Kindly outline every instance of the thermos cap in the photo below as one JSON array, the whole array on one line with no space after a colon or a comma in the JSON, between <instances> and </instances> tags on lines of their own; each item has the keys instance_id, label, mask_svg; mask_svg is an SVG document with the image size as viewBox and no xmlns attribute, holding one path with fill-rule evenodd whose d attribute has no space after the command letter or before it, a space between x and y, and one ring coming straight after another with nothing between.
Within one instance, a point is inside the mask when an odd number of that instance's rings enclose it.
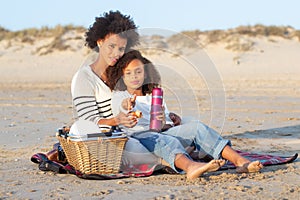
<instances>
[{"instance_id":1,"label":"thermos cap","mask_svg":"<svg viewBox=\"0 0 300 200\"><path fill-rule=\"evenodd\" d=\"M163 96L163 92L162 88L154 88L152 91L152 95L155 96Z\"/></svg>"},{"instance_id":2,"label":"thermos cap","mask_svg":"<svg viewBox=\"0 0 300 200\"><path fill-rule=\"evenodd\" d=\"M163 101L163 92L161 88L154 88L152 91L152 99L151 104L154 105L162 105Z\"/></svg>"}]
</instances>

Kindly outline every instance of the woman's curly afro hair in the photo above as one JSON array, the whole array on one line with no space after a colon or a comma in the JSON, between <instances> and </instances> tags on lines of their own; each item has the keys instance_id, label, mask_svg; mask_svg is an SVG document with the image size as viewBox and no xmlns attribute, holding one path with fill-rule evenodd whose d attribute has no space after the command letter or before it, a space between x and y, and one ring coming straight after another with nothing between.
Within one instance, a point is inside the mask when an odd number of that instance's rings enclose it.
<instances>
[{"instance_id":1,"label":"woman's curly afro hair","mask_svg":"<svg viewBox=\"0 0 300 200\"><path fill-rule=\"evenodd\" d=\"M88 31L86 33L86 44L89 48L94 49L98 51L97 45L97 41L100 39L105 39L106 36L110 34L120 34L121 37L127 39L127 49L128 49L138 44L139 35L136 30L138 28L130 17L122 14L118 11L111 11L107 13L104 13L102 17L96 17L93 25L89 27Z\"/></svg>"}]
</instances>

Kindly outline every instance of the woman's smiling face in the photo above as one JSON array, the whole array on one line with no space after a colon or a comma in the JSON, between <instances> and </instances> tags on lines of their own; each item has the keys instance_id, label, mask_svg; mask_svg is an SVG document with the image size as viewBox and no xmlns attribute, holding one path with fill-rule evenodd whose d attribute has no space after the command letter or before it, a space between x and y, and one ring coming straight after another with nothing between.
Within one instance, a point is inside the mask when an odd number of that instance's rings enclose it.
<instances>
[{"instance_id":1,"label":"woman's smiling face","mask_svg":"<svg viewBox=\"0 0 300 200\"><path fill-rule=\"evenodd\" d=\"M112 34L108 36L103 40L99 40L98 42L100 45L101 46L100 50L100 54L107 64L107 65L114 66L118 59L124 55L127 43L127 39L123 38L116 34Z\"/></svg>"},{"instance_id":2,"label":"woman's smiling face","mask_svg":"<svg viewBox=\"0 0 300 200\"><path fill-rule=\"evenodd\" d=\"M137 59L135 59L131 61L123 71L123 79L124 83L127 87L127 90L131 93L132 93L137 90L141 90L144 82L145 76L144 64L139 60Z\"/></svg>"}]
</instances>

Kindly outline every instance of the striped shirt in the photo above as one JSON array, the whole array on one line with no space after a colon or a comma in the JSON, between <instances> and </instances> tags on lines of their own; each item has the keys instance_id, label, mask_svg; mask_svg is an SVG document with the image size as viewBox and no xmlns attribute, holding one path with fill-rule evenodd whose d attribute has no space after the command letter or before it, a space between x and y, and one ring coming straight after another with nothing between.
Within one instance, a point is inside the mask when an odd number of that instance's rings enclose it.
<instances>
[{"instance_id":1,"label":"striped shirt","mask_svg":"<svg viewBox=\"0 0 300 200\"><path fill-rule=\"evenodd\" d=\"M84 65L79 69L73 77L71 87L71 91L73 103L73 107L75 108L76 116L77 118L92 121L97 124L100 119L107 118L111 118L112 116L111 103L112 93L108 86L94 73L89 65ZM108 129L111 127L107 125L100 125L100 129Z\"/></svg>"}]
</instances>

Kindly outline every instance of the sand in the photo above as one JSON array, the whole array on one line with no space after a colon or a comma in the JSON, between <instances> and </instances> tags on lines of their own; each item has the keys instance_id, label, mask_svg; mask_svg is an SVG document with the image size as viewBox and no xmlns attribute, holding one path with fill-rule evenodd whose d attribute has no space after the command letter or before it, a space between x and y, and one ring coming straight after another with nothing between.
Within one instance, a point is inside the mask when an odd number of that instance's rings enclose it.
<instances>
[{"instance_id":1,"label":"sand","mask_svg":"<svg viewBox=\"0 0 300 200\"><path fill-rule=\"evenodd\" d=\"M35 47L30 45L17 48L17 43L9 48L5 48L5 41L1 41L0 72L0 92L1 176L0 199L131 199L300 199L300 159L290 164L265 167L260 173L246 174L238 174L233 170L220 171L207 173L195 180L189 182L184 175L155 174L149 177L141 178L130 178L115 180L85 180L72 175L66 175L40 171L37 165L30 161L30 157L36 152L48 152L56 141L55 135L56 129L65 125L69 126L74 121L70 93L70 82L72 76L87 56L86 51L77 51L57 52L44 56L33 55L29 52ZM225 104L212 110L210 87L201 87L204 83L191 75L188 82L194 96L172 79L169 74L163 73L164 83L166 87L166 97L170 108L186 116L195 114L193 104L195 100L202 121L210 125L221 133L223 137L231 139L234 148L250 152L289 156L300 152L300 59L299 55L300 49L299 41L277 38L275 43L262 38L257 40L256 50L244 53L225 50L223 43L206 46L205 51L218 72L224 90L221 94L225 100ZM167 55L163 56L151 55L151 59L158 63L185 69L186 75L181 75L186 79L188 75L194 74L191 68L185 67L182 59ZM181 106L180 110L177 106L178 100Z\"/></svg>"}]
</instances>

